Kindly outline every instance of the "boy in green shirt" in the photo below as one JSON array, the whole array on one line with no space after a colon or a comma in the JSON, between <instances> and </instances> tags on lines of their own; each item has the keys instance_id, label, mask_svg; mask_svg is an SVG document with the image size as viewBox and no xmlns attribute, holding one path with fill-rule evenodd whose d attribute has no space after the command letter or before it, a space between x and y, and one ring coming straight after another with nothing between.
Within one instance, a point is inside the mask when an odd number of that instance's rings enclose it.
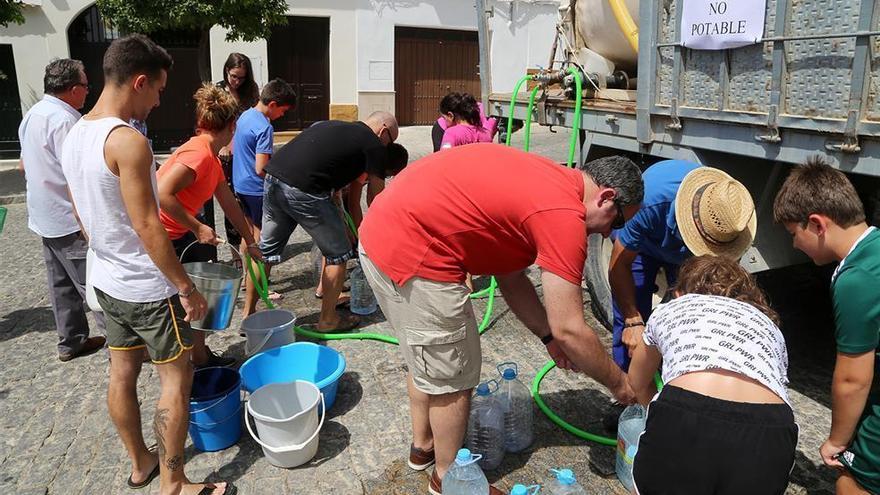
<instances>
[{"instance_id":1,"label":"boy in green shirt","mask_svg":"<svg viewBox=\"0 0 880 495\"><path fill-rule=\"evenodd\" d=\"M827 465L842 470L836 485L837 494L880 493L880 385L874 384L875 366L880 338L880 231L867 225L863 205L851 183L843 173L833 168L821 157L811 157L805 164L794 169L781 187L774 204L774 218L792 235L794 247L804 252L818 265L840 262L832 277L832 297L836 328L837 355L832 384L832 424L829 436L820 449L822 460Z\"/></svg>"}]
</instances>

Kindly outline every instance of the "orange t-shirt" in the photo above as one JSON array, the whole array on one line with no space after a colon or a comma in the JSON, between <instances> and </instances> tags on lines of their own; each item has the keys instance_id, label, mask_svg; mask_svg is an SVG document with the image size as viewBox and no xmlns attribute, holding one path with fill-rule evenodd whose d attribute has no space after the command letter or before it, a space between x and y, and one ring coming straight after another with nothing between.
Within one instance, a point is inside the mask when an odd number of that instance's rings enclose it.
<instances>
[{"instance_id":1,"label":"orange t-shirt","mask_svg":"<svg viewBox=\"0 0 880 495\"><path fill-rule=\"evenodd\" d=\"M159 169L157 173L157 178L160 183L168 171L179 164L188 167L195 173L196 177L193 183L176 194L178 200L189 214L195 215L203 206L206 201L212 197L219 183L226 180L218 157L213 153L208 142L199 136L195 136L179 147ZM171 239L177 239L184 235L188 230L164 210L160 210L160 218Z\"/></svg>"}]
</instances>

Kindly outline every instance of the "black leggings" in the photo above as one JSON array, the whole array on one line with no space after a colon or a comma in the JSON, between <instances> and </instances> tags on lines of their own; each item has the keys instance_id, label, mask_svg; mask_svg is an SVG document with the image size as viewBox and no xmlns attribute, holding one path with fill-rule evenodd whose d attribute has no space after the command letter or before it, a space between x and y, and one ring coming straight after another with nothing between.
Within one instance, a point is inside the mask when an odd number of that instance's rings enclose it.
<instances>
[{"instance_id":1,"label":"black leggings","mask_svg":"<svg viewBox=\"0 0 880 495\"><path fill-rule=\"evenodd\" d=\"M788 478L793 466L798 432L792 411L787 404L755 404L726 401L702 395L676 387L666 386L649 408L645 432L641 436L633 467L634 481L640 495L746 495L783 494L788 484Z\"/></svg>"}]
</instances>

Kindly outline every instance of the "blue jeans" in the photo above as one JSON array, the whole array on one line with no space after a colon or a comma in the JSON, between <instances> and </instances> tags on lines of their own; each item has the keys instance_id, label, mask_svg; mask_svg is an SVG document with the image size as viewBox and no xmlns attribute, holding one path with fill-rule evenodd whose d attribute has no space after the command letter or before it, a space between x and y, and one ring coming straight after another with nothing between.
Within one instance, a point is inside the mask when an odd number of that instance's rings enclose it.
<instances>
[{"instance_id":1,"label":"blue jeans","mask_svg":"<svg viewBox=\"0 0 880 495\"><path fill-rule=\"evenodd\" d=\"M677 279L679 265L663 262L647 255L640 254L635 257L632 266L632 273L635 286L636 304L644 322L648 319L652 310L652 296L658 289L655 282L658 272L661 267L665 270L667 284L671 287ZM624 321L616 300L612 298L613 312L613 328L612 355L615 362L626 373L630 363L627 347L622 343L622 337Z\"/></svg>"},{"instance_id":2,"label":"blue jeans","mask_svg":"<svg viewBox=\"0 0 880 495\"><path fill-rule=\"evenodd\" d=\"M326 259L327 264L341 265L356 255L347 232L347 228L341 217L339 208L333 203L330 192L319 194L309 194L289 185L270 175L266 175L263 201L263 227L261 233L260 249L267 260L278 259L297 225L301 225L312 238Z\"/></svg>"}]
</instances>

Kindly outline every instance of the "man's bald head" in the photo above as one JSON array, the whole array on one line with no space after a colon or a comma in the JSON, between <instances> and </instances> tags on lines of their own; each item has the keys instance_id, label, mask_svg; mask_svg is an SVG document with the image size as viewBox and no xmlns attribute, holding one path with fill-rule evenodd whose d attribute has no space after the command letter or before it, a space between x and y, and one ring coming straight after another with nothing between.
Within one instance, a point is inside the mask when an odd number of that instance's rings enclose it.
<instances>
[{"instance_id":1,"label":"man's bald head","mask_svg":"<svg viewBox=\"0 0 880 495\"><path fill-rule=\"evenodd\" d=\"M383 111L376 111L369 115L364 122L368 126L372 129L384 144L396 141L398 137L399 131L397 119L391 113ZM387 133L389 141L385 143L383 135Z\"/></svg>"}]
</instances>

